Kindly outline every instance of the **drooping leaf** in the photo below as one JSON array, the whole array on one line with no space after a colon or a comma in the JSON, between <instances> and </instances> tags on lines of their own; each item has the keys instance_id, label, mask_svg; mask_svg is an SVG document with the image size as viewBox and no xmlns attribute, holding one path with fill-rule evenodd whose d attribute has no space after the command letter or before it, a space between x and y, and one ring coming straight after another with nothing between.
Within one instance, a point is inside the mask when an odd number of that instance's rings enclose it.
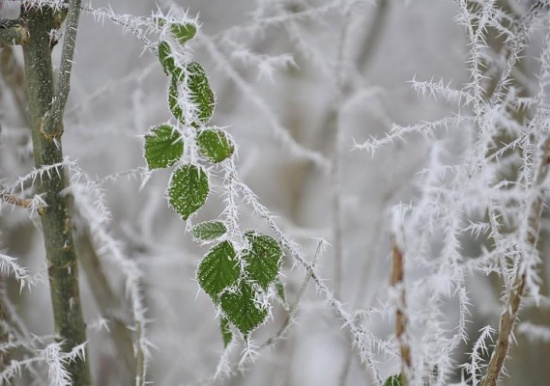
<instances>
[{"instance_id":1,"label":"drooping leaf","mask_svg":"<svg viewBox=\"0 0 550 386\"><path fill-rule=\"evenodd\" d=\"M203 124L209 121L213 114L214 106L214 95L210 87L207 75L202 66L196 62L192 62L187 65L187 70L189 77L187 83L188 88L191 94L190 97L191 101L196 105L198 110L197 117Z\"/></svg>"},{"instance_id":2,"label":"drooping leaf","mask_svg":"<svg viewBox=\"0 0 550 386\"><path fill-rule=\"evenodd\" d=\"M402 386L403 384L402 379L402 375L401 373L396 375L391 376L385 381L384 386Z\"/></svg>"},{"instance_id":3,"label":"drooping leaf","mask_svg":"<svg viewBox=\"0 0 550 386\"><path fill-rule=\"evenodd\" d=\"M220 324L224 344L224 348L228 346L232 340L233 338L233 334L230 328L230 323L228 319L222 317L220 321L221 326Z\"/></svg>"},{"instance_id":4,"label":"drooping leaf","mask_svg":"<svg viewBox=\"0 0 550 386\"><path fill-rule=\"evenodd\" d=\"M250 284L243 281L240 284L237 292L225 292L221 295L220 300L221 306L226 316L233 325L238 328L241 333L246 336L262 324L267 316L268 310L259 306L255 300L256 292Z\"/></svg>"},{"instance_id":5,"label":"drooping leaf","mask_svg":"<svg viewBox=\"0 0 550 386\"><path fill-rule=\"evenodd\" d=\"M276 240L271 237L266 235L262 235L252 231L247 231L245 235L250 246L248 250L244 252L243 257L247 264L245 269L249 277L256 282L266 291L269 286L275 280L279 272L279 265L282 255L282 251Z\"/></svg>"},{"instance_id":6,"label":"drooping leaf","mask_svg":"<svg viewBox=\"0 0 550 386\"><path fill-rule=\"evenodd\" d=\"M204 205L209 192L209 186L208 177L205 171L199 166L188 164L182 166L175 170L170 179L170 185L168 189L168 196L170 204L177 213L185 220Z\"/></svg>"},{"instance_id":7,"label":"drooping leaf","mask_svg":"<svg viewBox=\"0 0 550 386\"><path fill-rule=\"evenodd\" d=\"M217 129L207 129L201 131L197 138L197 142L201 153L213 163L219 163L231 156L234 151L234 145L227 137L224 131Z\"/></svg>"},{"instance_id":8,"label":"drooping leaf","mask_svg":"<svg viewBox=\"0 0 550 386\"><path fill-rule=\"evenodd\" d=\"M170 81L168 97L168 102L170 110L174 117L183 124L185 124L185 120L183 111L178 101L179 97L179 93L178 86L179 82L176 77L172 77Z\"/></svg>"},{"instance_id":9,"label":"drooping leaf","mask_svg":"<svg viewBox=\"0 0 550 386\"><path fill-rule=\"evenodd\" d=\"M175 39L182 45L193 38L195 35L197 30L195 25L189 23L187 24L173 24L170 26L170 30Z\"/></svg>"},{"instance_id":10,"label":"drooping leaf","mask_svg":"<svg viewBox=\"0 0 550 386\"><path fill-rule=\"evenodd\" d=\"M164 168L172 165L182 157L184 148L184 144L182 140L181 134L170 125L165 124L154 128L152 131L145 135L144 154L148 167L151 171L153 169Z\"/></svg>"},{"instance_id":11,"label":"drooping leaf","mask_svg":"<svg viewBox=\"0 0 550 386\"><path fill-rule=\"evenodd\" d=\"M223 222L219 221L208 221L197 224L193 227L192 231L193 237L197 239L202 241L206 241L213 240L224 235L226 233L227 229Z\"/></svg>"},{"instance_id":12,"label":"drooping leaf","mask_svg":"<svg viewBox=\"0 0 550 386\"><path fill-rule=\"evenodd\" d=\"M201 287L217 303L219 294L228 287L232 286L236 284L241 272L240 264L236 258L236 254L232 244L228 240L214 246L203 259L200 264L197 273L197 279Z\"/></svg>"},{"instance_id":13,"label":"drooping leaf","mask_svg":"<svg viewBox=\"0 0 550 386\"><path fill-rule=\"evenodd\" d=\"M181 79L183 70L177 66L174 59L172 55L172 50L169 43L165 41L160 41L158 48L158 53L160 62L166 75L170 76L177 79Z\"/></svg>"}]
</instances>

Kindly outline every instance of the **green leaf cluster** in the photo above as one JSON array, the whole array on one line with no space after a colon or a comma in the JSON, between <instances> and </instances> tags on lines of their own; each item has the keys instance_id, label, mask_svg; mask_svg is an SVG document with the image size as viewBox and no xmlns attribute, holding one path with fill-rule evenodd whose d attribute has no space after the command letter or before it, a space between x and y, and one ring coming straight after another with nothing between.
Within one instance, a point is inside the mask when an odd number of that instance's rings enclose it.
<instances>
[{"instance_id":1,"label":"green leaf cluster","mask_svg":"<svg viewBox=\"0 0 550 386\"><path fill-rule=\"evenodd\" d=\"M282 251L277 242L269 236L247 231L245 235L249 247L237 255L231 242L224 241L211 248L200 263L197 273L197 280L202 288L223 311L222 326L221 326L225 344L228 344L229 325L233 325L246 337L263 323L267 317L269 311L261 301L270 285L274 283L277 277L282 256ZM219 226L219 222L210 222L197 225L193 230L202 235L201 231L207 230L206 235L210 238L210 231Z\"/></svg>"},{"instance_id":2,"label":"green leaf cluster","mask_svg":"<svg viewBox=\"0 0 550 386\"><path fill-rule=\"evenodd\" d=\"M245 233L247 244L243 250L236 250L232 240L223 239L228 230L223 221L206 221L192 227L193 238L202 242L216 242L202 259L197 270L197 281L221 311L221 333L226 347L233 338L232 326L246 338L265 321L268 315L267 290L274 284L276 292L285 305L284 288L278 277L283 252L275 239L269 236L250 231ZM196 35L197 30L195 24L180 24L172 23L168 27L173 39L159 42L158 57L164 72L170 79L168 91L168 106L175 119L182 124L197 130L187 140L186 146L195 145L203 163L215 164L225 161L233 155L236 147L229 136L220 128L206 126L212 117L215 105L214 96L205 70L199 63L191 62L184 64L176 62L174 52L178 45L184 45ZM181 165L176 164L183 156L185 147L181 132L171 125L165 124L154 128L145 136L144 154L149 170L176 166L171 176L167 193L170 205L185 221L205 204L210 190L208 170L199 164L190 163ZM182 91L188 93L187 100L194 105L194 112L189 115L187 106L180 105ZM162 28L166 27L166 20L160 19L156 23Z\"/></svg>"}]
</instances>

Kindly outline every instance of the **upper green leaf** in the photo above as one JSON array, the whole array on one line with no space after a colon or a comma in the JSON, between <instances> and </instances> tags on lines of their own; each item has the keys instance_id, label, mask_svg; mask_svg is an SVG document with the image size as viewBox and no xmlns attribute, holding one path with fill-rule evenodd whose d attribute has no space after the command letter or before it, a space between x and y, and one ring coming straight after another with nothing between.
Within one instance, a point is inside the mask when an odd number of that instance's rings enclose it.
<instances>
[{"instance_id":1,"label":"upper green leaf","mask_svg":"<svg viewBox=\"0 0 550 386\"><path fill-rule=\"evenodd\" d=\"M198 145L202 154L212 162L217 163L221 162L231 156L234 151L234 145L227 137L224 131L217 129L208 129L201 131L197 138Z\"/></svg>"},{"instance_id":2,"label":"upper green leaf","mask_svg":"<svg viewBox=\"0 0 550 386\"><path fill-rule=\"evenodd\" d=\"M179 43L183 45L189 40L190 40L195 36L197 29L195 25L188 23L190 24L173 24L170 26L170 30L173 35Z\"/></svg>"},{"instance_id":3,"label":"upper green leaf","mask_svg":"<svg viewBox=\"0 0 550 386\"><path fill-rule=\"evenodd\" d=\"M162 66L166 75L174 77L177 79L180 79L182 75L182 69L176 65L175 61L172 54L172 50L168 42L162 40L159 44L158 51L159 59Z\"/></svg>"},{"instance_id":4,"label":"upper green leaf","mask_svg":"<svg viewBox=\"0 0 550 386\"><path fill-rule=\"evenodd\" d=\"M154 128L154 129L145 135L144 154L149 170L171 166L181 158L183 154L184 146L181 134L170 125L165 124Z\"/></svg>"},{"instance_id":5,"label":"upper green leaf","mask_svg":"<svg viewBox=\"0 0 550 386\"><path fill-rule=\"evenodd\" d=\"M205 292L209 294L214 301L217 302L219 294L228 287L235 285L240 276L241 270L238 260L236 258L236 254L232 244L228 241L224 241L210 249L208 253L201 262L198 269L197 276L198 282Z\"/></svg>"},{"instance_id":6,"label":"upper green leaf","mask_svg":"<svg viewBox=\"0 0 550 386\"><path fill-rule=\"evenodd\" d=\"M268 310L260 306L256 301L256 292L250 284L243 281L236 292L224 292L220 298L222 310L233 325L237 327L242 334L246 336L262 324L267 316Z\"/></svg>"},{"instance_id":7,"label":"upper green leaf","mask_svg":"<svg viewBox=\"0 0 550 386\"><path fill-rule=\"evenodd\" d=\"M206 73L201 65L195 62L192 62L187 65L187 70L189 77L187 82L188 88L191 93L191 100L197 107L198 111L197 118L203 123L209 121L213 114L214 108L214 95L209 85L209 82Z\"/></svg>"},{"instance_id":8,"label":"upper green leaf","mask_svg":"<svg viewBox=\"0 0 550 386\"><path fill-rule=\"evenodd\" d=\"M252 231L244 233L250 245L250 249L244 252L243 257L247 264L245 269L249 277L256 282L266 291L269 286L276 278L279 271L279 265L282 255L282 251L276 240L269 236L258 234Z\"/></svg>"},{"instance_id":9,"label":"upper green leaf","mask_svg":"<svg viewBox=\"0 0 550 386\"><path fill-rule=\"evenodd\" d=\"M212 240L222 236L226 233L227 229L223 222L219 221L208 221L197 224L193 227L192 231L193 237L199 240L206 241Z\"/></svg>"},{"instance_id":10,"label":"upper green leaf","mask_svg":"<svg viewBox=\"0 0 550 386\"><path fill-rule=\"evenodd\" d=\"M182 166L175 170L171 177L170 184L168 191L168 196L170 204L179 215L185 220L204 205L209 192L209 186L208 177L205 171L199 166L188 164Z\"/></svg>"}]
</instances>

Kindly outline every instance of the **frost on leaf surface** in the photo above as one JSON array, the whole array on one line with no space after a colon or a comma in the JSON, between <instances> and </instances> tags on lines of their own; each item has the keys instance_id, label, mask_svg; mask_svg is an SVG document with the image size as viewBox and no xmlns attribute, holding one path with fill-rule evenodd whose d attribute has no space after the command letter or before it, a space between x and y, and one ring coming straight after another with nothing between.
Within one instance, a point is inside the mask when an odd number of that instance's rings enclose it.
<instances>
[{"instance_id":1,"label":"frost on leaf surface","mask_svg":"<svg viewBox=\"0 0 550 386\"><path fill-rule=\"evenodd\" d=\"M170 204L177 213L185 220L205 204L209 191L208 177L205 171L199 166L188 164L182 166L175 170L171 177L170 184L168 191L168 196Z\"/></svg>"},{"instance_id":2,"label":"frost on leaf surface","mask_svg":"<svg viewBox=\"0 0 550 386\"><path fill-rule=\"evenodd\" d=\"M185 124L184 114L182 109L178 101L179 97L178 86L179 82L177 77L173 76L170 81L168 97L168 102L169 108L171 112L176 119L183 124Z\"/></svg>"},{"instance_id":3,"label":"frost on leaf surface","mask_svg":"<svg viewBox=\"0 0 550 386\"><path fill-rule=\"evenodd\" d=\"M261 307L256 300L256 292L249 282L242 281L239 286L236 292L224 292L220 298L222 310L233 325L238 328L241 333L246 336L262 324L266 318L268 313L267 309Z\"/></svg>"},{"instance_id":4,"label":"frost on leaf surface","mask_svg":"<svg viewBox=\"0 0 550 386\"><path fill-rule=\"evenodd\" d=\"M208 129L201 131L197 138L197 142L201 152L204 156L214 163L218 163L230 157L234 151L234 144L228 139L226 134L222 130L216 129Z\"/></svg>"},{"instance_id":5,"label":"frost on leaf surface","mask_svg":"<svg viewBox=\"0 0 550 386\"><path fill-rule=\"evenodd\" d=\"M208 221L197 224L193 227L192 232L194 238L203 241L207 241L216 239L222 236L226 233L227 229L223 222L219 221Z\"/></svg>"},{"instance_id":6,"label":"frost on leaf surface","mask_svg":"<svg viewBox=\"0 0 550 386\"><path fill-rule=\"evenodd\" d=\"M214 108L214 95L209 85L209 82L206 73L201 65L195 62L192 62L187 65L187 71L189 75L187 83L188 88L191 94L191 101L196 105L198 113L197 112L197 117L201 122L205 123L209 121L213 114Z\"/></svg>"},{"instance_id":7,"label":"frost on leaf surface","mask_svg":"<svg viewBox=\"0 0 550 386\"><path fill-rule=\"evenodd\" d=\"M246 262L246 271L249 278L257 282L265 291L277 277L279 270L279 265L282 255L282 251L276 240L269 236L250 231L245 234L249 244L249 249L244 252L242 257Z\"/></svg>"},{"instance_id":8,"label":"frost on leaf surface","mask_svg":"<svg viewBox=\"0 0 550 386\"><path fill-rule=\"evenodd\" d=\"M233 245L229 241L225 241L211 248L207 255L203 259L200 264L198 269L197 276L198 281L201 287L215 302L217 302L219 294L227 288L236 284L240 276L241 270Z\"/></svg>"},{"instance_id":9,"label":"frost on leaf surface","mask_svg":"<svg viewBox=\"0 0 550 386\"><path fill-rule=\"evenodd\" d=\"M195 25L189 23L185 24L173 24L170 26L170 30L175 39L182 45L193 38L195 35L197 30Z\"/></svg>"},{"instance_id":10,"label":"frost on leaf surface","mask_svg":"<svg viewBox=\"0 0 550 386\"><path fill-rule=\"evenodd\" d=\"M144 153L149 170L155 169L164 168L172 165L180 159L183 155L184 145L182 139L181 134L169 125L161 125L156 127L145 136Z\"/></svg>"}]
</instances>

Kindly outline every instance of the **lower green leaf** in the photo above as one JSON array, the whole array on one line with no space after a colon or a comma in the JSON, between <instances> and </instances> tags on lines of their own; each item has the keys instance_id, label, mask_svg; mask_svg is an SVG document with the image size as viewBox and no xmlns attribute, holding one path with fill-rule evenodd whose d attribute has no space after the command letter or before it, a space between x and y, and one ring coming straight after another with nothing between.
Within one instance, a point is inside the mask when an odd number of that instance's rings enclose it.
<instances>
[{"instance_id":1,"label":"lower green leaf","mask_svg":"<svg viewBox=\"0 0 550 386\"><path fill-rule=\"evenodd\" d=\"M228 240L214 246L203 259L200 264L197 273L197 279L201 287L217 303L219 294L227 288L236 284L241 272L240 264L236 258L236 254L232 244Z\"/></svg>"},{"instance_id":2,"label":"lower green leaf","mask_svg":"<svg viewBox=\"0 0 550 386\"><path fill-rule=\"evenodd\" d=\"M230 322L245 336L260 326L265 320L268 314L268 310L259 306L255 300L257 294L253 287L248 283L243 281L236 292L224 292L220 298L220 303L223 311Z\"/></svg>"}]
</instances>

